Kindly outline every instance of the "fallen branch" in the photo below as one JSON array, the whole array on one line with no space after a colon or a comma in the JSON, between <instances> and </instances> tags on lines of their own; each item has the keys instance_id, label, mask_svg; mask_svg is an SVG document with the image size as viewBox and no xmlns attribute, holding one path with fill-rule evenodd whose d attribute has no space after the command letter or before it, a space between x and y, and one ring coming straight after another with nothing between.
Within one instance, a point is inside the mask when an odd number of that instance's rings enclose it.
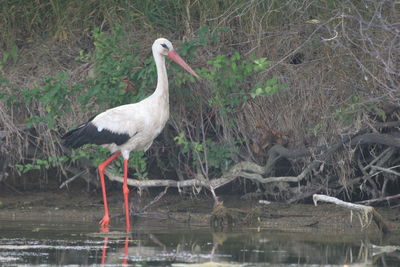
<instances>
[{"instance_id":1,"label":"fallen branch","mask_svg":"<svg viewBox=\"0 0 400 267\"><path fill-rule=\"evenodd\" d=\"M243 171L249 171L249 170L261 173L263 172L263 167L251 162L244 161L235 165L227 172L219 178L208 180L203 176L199 174L196 178L188 180L179 181L166 179L158 180L143 180L133 179L129 178L127 182L130 186L145 188L150 187L162 187L164 186L181 188L186 187L197 187L201 186L204 187L209 188L211 187L215 189L220 187L232 181L241 176ZM106 169L105 173L110 180L117 181L123 183L123 177L114 174L110 169Z\"/></svg>"},{"instance_id":2,"label":"fallen branch","mask_svg":"<svg viewBox=\"0 0 400 267\"><path fill-rule=\"evenodd\" d=\"M223 177L218 179L214 179L208 182L207 180L199 179L196 178L188 180L181 181L169 180L143 180L128 178L128 185L141 188L156 187L174 187L178 188L189 187L199 187L199 186L208 188L213 185L213 188L217 188L223 185L228 183L233 180L228 177ZM110 170L106 170L105 173L110 180L119 182L123 184L123 177L116 175Z\"/></svg>"},{"instance_id":3,"label":"fallen branch","mask_svg":"<svg viewBox=\"0 0 400 267\"><path fill-rule=\"evenodd\" d=\"M180 181L167 179L157 180L143 180L128 178L128 185L142 188L155 187L174 187L178 188L189 187L203 187L216 189L231 182L239 177L241 177L262 183L285 182L297 182L305 178L307 173L312 169L308 167L301 173L297 176L268 177L266 178L262 176L264 169L263 167L254 163L244 161L235 165L227 172L219 178L208 180L203 176L198 174L196 178ZM106 169L105 173L110 180L123 183L123 177L114 174L110 169Z\"/></svg>"},{"instance_id":4,"label":"fallen branch","mask_svg":"<svg viewBox=\"0 0 400 267\"><path fill-rule=\"evenodd\" d=\"M362 229L366 228L370 225L373 220L380 230L385 234L390 231L388 227L384 221L382 216L372 207L363 205L355 204L343 201L336 198L324 195L314 194L313 199L315 206L317 206L317 202L320 201L332 203L344 208L350 209L351 211L355 211L358 216L359 217Z\"/></svg>"}]
</instances>

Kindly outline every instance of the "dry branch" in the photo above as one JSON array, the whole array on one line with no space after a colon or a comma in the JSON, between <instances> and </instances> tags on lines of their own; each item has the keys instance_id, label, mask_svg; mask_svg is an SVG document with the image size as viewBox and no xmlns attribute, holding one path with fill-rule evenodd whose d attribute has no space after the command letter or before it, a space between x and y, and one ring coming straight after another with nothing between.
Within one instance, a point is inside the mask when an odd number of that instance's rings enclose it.
<instances>
[{"instance_id":1,"label":"dry branch","mask_svg":"<svg viewBox=\"0 0 400 267\"><path fill-rule=\"evenodd\" d=\"M377 166L372 165L371 168L371 169L375 169L380 171L385 172L396 175L396 176L400 176L400 173L395 171L391 170L392 168L396 168L400 166L394 166L390 168L385 168Z\"/></svg>"},{"instance_id":2,"label":"dry branch","mask_svg":"<svg viewBox=\"0 0 400 267\"><path fill-rule=\"evenodd\" d=\"M148 180L128 179L128 185L138 187L144 188L149 187L159 187L164 186L181 188L186 187L196 187L200 186L204 187L209 188L211 187L215 189L220 187L234 180L241 175L242 172L251 170L257 172L262 173L263 167L251 162L244 162L239 163L235 165L227 172L221 177L216 179L208 180L202 175L197 175L197 177L189 180L180 181L170 180ZM109 179L114 181L123 182L123 177L116 175L110 170L106 170L105 173Z\"/></svg>"},{"instance_id":3,"label":"dry branch","mask_svg":"<svg viewBox=\"0 0 400 267\"><path fill-rule=\"evenodd\" d=\"M371 133L367 133L355 137L348 143L352 146L360 144L376 144L387 145L387 146L400 148L400 138L398 137L387 134Z\"/></svg>"},{"instance_id":4,"label":"dry branch","mask_svg":"<svg viewBox=\"0 0 400 267\"><path fill-rule=\"evenodd\" d=\"M239 177L245 178L262 183L285 182L297 182L304 178L309 171L307 168L297 176L263 177L264 168L261 166L251 162L244 161L235 165L227 172L219 178L208 180L203 175L197 175L197 177L189 180L179 181L167 179L157 180L150 180L128 179L128 185L142 188L151 187L163 187L163 186L180 188L187 187L199 187L199 186L216 189L234 180ZM104 172L110 180L117 181L123 184L123 177L116 175L109 169Z\"/></svg>"},{"instance_id":5,"label":"dry branch","mask_svg":"<svg viewBox=\"0 0 400 267\"><path fill-rule=\"evenodd\" d=\"M339 206L350 210L355 211L359 218L363 230L368 227L373 220L380 230L385 234L389 232L389 228L384 221L383 217L372 207L363 205L355 204L343 201L336 198L324 195L314 194L313 197L314 204L317 205L317 201L321 201L335 204Z\"/></svg>"},{"instance_id":6,"label":"dry branch","mask_svg":"<svg viewBox=\"0 0 400 267\"><path fill-rule=\"evenodd\" d=\"M356 202L359 203L368 204L374 202L387 201L391 201L389 200L400 198L400 194L398 194L394 195L385 197L375 198L377 199L371 199L363 201Z\"/></svg>"}]
</instances>

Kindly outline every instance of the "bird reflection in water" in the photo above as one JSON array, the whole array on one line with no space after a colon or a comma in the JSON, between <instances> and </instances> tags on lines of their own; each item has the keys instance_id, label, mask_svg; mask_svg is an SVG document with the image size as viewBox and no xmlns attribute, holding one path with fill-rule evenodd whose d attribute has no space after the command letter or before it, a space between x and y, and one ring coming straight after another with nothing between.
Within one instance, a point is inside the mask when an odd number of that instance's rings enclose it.
<instances>
[{"instance_id":1,"label":"bird reflection in water","mask_svg":"<svg viewBox=\"0 0 400 267\"><path fill-rule=\"evenodd\" d=\"M110 252L110 240L113 236L126 234L122 232L102 232L107 236L104 236L103 245L100 264L121 264L126 267L129 263L129 258L132 261L138 260L141 262L145 262L151 260L166 262L170 263L177 262L208 264L224 263L227 260L218 254L218 249L226 240L228 235L221 233L212 233L212 247L209 247L210 243L198 243L197 239L189 241L188 239L184 238L176 244L176 247L168 249L168 247L153 234L145 234L138 238L134 238L131 236L125 236L123 239L124 244L123 248L113 252L107 258L107 252ZM130 244L134 240L135 244L130 248ZM106 231L109 229L105 228L102 230ZM149 240L152 245L148 245ZM206 252L202 250L206 248ZM119 262L116 262L117 258Z\"/></svg>"},{"instance_id":2,"label":"bird reflection in water","mask_svg":"<svg viewBox=\"0 0 400 267\"><path fill-rule=\"evenodd\" d=\"M107 251L109 239L109 236L106 234L109 233L109 228L107 227L102 227L101 230L102 233L107 235L104 238L103 246L102 250L101 263L102 265L106 263ZM129 236L126 236L124 241L124 245L122 261L122 266L126 266L128 263L128 254L130 238ZM128 229L126 229L127 231L128 234Z\"/></svg>"}]
</instances>

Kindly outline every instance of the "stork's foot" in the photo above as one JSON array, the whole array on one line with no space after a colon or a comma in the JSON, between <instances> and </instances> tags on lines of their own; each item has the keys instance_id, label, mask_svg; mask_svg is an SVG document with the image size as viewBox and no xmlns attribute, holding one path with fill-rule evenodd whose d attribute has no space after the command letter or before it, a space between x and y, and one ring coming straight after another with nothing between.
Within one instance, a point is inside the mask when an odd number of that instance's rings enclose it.
<instances>
[{"instance_id":1,"label":"stork's foot","mask_svg":"<svg viewBox=\"0 0 400 267\"><path fill-rule=\"evenodd\" d=\"M129 204L129 200L128 196L129 192L128 186L125 184L124 183L122 190L123 188L124 204L125 209L126 225L126 232L129 233L130 231L130 215Z\"/></svg>"},{"instance_id":2,"label":"stork's foot","mask_svg":"<svg viewBox=\"0 0 400 267\"><path fill-rule=\"evenodd\" d=\"M99 223L102 229L106 229L107 228L108 230L108 227L110 219L108 215L104 215L104 216L100 221Z\"/></svg>"}]
</instances>

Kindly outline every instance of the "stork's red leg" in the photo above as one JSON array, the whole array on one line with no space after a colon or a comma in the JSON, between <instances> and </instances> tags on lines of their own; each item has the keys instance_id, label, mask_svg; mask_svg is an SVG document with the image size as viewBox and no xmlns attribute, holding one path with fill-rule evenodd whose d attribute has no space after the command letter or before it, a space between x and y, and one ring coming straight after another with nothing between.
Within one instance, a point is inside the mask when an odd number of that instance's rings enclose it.
<instances>
[{"instance_id":1,"label":"stork's red leg","mask_svg":"<svg viewBox=\"0 0 400 267\"><path fill-rule=\"evenodd\" d=\"M107 201L105 184L104 177L104 172L106 167L122 153L118 152L109 157L106 161L105 161L99 165L98 169L99 171L100 179L102 190L104 206L104 216L102 220L100 220L99 224L101 225L103 230L107 230L108 225L110 220L109 216L108 207Z\"/></svg>"},{"instance_id":2,"label":"stork's red leg","mask_svg":"<svg viewBox=\"0 0 400 267\"><path fill-rule=\"evenodd\" d=\"M124 248L123 253L123 257L122 266L127 266L128 262L128 257L129 241L129 237L126 237L125 240Z\"/></svg>"},{"instance_id":3,"label":"stork's red leg","mask_svg":"<svg viewBox=\"0 0 400 267\"><path fill-rule=\"evenodd\" d=\"M102 255L101 262L102 265L105 264L106 254L107 250L108 242L109 237L105 237L104 240L102 251Z\"/></svg>"},{"instance_id":4,"label":"stork's red leg","mask_svg":"<svg viewBox=\"0 0 400 267\"><path fill-rule=\"evenodd\" d=\"M125 208L126 224L126 232L130 232L130 221L129 204L129 198L128 200L129 189L127 184L128 172L128 161L126 158L124 161L124 175L123 192Z\"/></svg>"}]
</instances>

